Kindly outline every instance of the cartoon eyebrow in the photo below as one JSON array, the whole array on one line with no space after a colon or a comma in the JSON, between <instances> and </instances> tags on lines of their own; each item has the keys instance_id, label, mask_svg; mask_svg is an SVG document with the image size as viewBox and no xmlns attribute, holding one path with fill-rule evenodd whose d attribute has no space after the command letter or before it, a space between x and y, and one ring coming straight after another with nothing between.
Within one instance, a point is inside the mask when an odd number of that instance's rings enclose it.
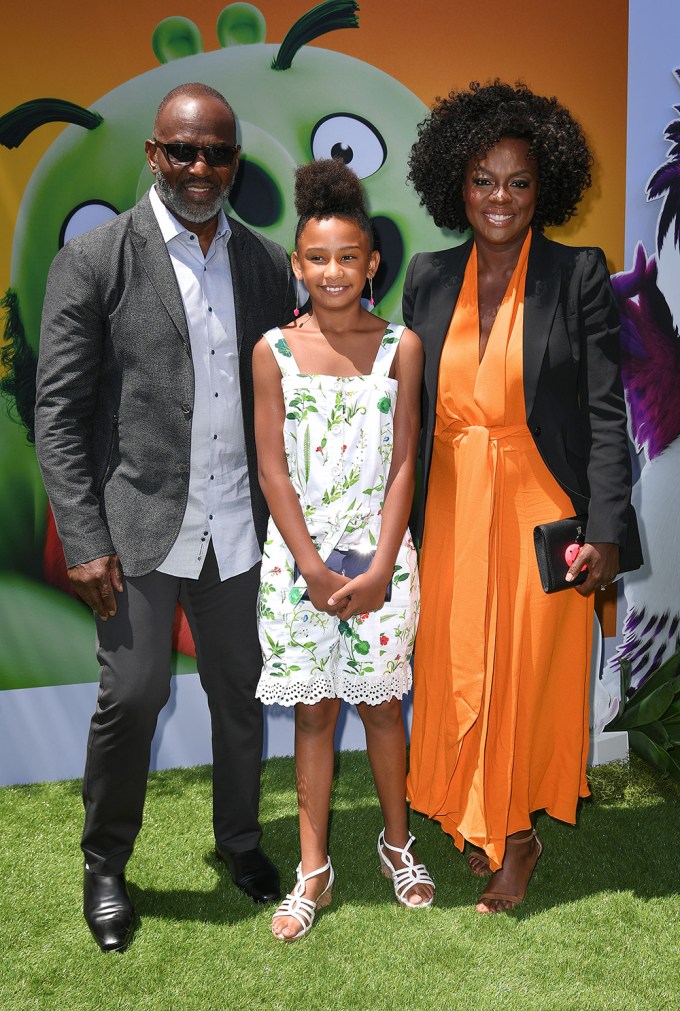
<instances>
[{"instance_id":1,"label":"cartoon eyebrow","mask_svg":"<svg viewBox=\"0 0 680 1011\"><path fill-rule=\"evenodd\" d=\"M318 37L331 31L346 28L359 28L358 14L359 6L356 0L325 0L298 19L286 34L276 55L272 61L271 68L275 70L288 70L298 50L304 45Z\"/></svg>"},{"instance_id":2,"label":"cartoon eyebrow","mask_svg":"<svg viewBox=\"0 0 680 1011\"><path fill-rule=\"evenodd\" d=\"M14 108L0 117L0 145L10 148L17 148L29 134L39 127L48 123L59 122L74 124L89 130L96 129L103 121L103 116L66 100L51 98L42 98L28 101Z\"/></svg>"}]
</instances>

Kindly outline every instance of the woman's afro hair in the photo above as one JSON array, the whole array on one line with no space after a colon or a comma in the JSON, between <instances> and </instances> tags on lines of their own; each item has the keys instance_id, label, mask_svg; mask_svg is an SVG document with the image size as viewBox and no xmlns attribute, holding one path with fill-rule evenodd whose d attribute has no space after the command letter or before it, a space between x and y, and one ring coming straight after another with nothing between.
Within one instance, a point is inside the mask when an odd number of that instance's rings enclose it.
<instances>
[{"instance_id":1,"label":"woman's afro hair","mask_svg":"<svg viewBox=\"0 0 680 1011\"><path fill-rule=\"evenodd\" d=\"M295 239L296 246L301 233L306 224L313 219L319 220L336 216L349 219L356 222L369 239L371 250L374 245L373 229L366 210L364 195L360 180L354 172L340 159L321 159L298 167L295 174L295 205L299 218Z\"/></svg>"},{"instance_id":2,"label":"woman's afro hair","mask_svg":"<svg viewBox=\"0 0 680 1011\"><path fill-rule=\"evenodd\" d=\"M473 81L467 90L452 90L447 98L437 100L428 118L419 125L417 141L412 149L409 161L409 178L438 227L466 230L469 226L463 203L463 189L467 167L471 161L481 159L503 138L523 138L529 143L529 156L536 160L538 168L538 191L533 226L541 231L546 227L563 224L573 216L585 189L591 185L592 157L581 127L556 99L536 95L522 82L512 85L496 80L485 85Z\"/></svg>"}]
</instances>

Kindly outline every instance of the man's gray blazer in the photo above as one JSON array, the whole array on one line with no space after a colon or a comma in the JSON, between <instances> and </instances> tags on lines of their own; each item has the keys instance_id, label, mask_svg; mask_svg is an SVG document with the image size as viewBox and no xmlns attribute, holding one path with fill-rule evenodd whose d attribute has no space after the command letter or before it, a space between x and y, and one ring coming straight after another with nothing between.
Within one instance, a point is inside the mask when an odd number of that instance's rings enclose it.
<instances>
[{"instance_id":1,"label":"man's gray blazer","mask_svg":"<svg viewBox=\"0 0 680 1011\"><path fill-rule=\"evenodd\" d=\"M36 450L68 567L117 551L125 573L135 577L152 571L164 560L180 529L188 495L194 378L189 335L182 300L167 249L147 194L136 206L111 221L67 243L54 260L48 278L42 321L36 409ZM289 260L282 248L230 218L232 233L228 246L233 282L245 437L255 529L262 544L268 511L258 484L253 421L252 349L263 331L292 319L295 302Z\"/></svg>"}]
</instances>

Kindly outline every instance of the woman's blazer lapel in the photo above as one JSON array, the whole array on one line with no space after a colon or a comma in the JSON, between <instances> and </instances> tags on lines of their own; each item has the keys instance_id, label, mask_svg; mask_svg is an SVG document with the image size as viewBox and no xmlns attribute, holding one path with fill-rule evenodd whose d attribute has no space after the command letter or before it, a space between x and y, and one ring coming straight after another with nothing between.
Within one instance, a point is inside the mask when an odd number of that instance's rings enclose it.
<instances>
[{"instance_id":1,"label":"woman's blazer lapel","mask_svg":"<svg viewBox=\"0 0 680 1011\"><path fill-rule=\"evenodd\" d=\"M539 377L562 287L562 273L555 252L555 246L540 233L534 232L529 253L525 291L523 341L523 382L527 420L531 415L535 401Z\"/></svg>"}]
</instances>

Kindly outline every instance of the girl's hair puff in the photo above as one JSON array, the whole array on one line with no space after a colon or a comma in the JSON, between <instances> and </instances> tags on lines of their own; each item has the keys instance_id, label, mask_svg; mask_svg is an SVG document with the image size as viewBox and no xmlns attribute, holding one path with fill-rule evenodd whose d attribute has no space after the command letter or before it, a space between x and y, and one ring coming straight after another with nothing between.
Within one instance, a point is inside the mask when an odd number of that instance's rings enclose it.
<instances>
[{"instance_id":1,"label":"girl's hair puff","mask_svg":"<svg viewBox=\"0 0 680 1011\"><path fill-rule=\"evenodd\" d=\"M299 218L295 238L296 248L303 229L309 221L340 217L354 221L367 236L371 252L375 245L373 228L366 210L364 195L360 180L354 172L340 159L321 159L298 167L295 174L295 205Z\"/></svg>"}]
</instances>

